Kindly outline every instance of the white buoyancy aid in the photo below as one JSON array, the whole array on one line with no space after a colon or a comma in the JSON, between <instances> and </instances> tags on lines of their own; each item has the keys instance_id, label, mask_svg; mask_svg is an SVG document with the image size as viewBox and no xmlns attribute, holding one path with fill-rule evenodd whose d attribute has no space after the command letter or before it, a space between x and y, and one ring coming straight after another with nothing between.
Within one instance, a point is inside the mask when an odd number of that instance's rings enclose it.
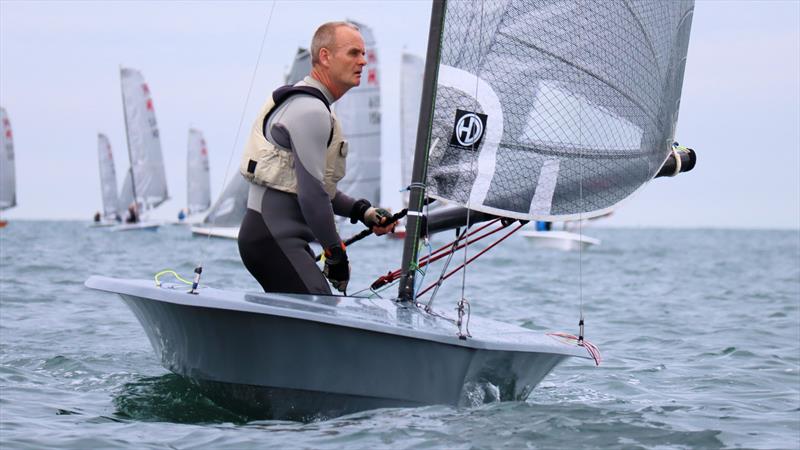
<instances>
[{"instance_id":1,"label":"white buoyancy aid","mask_svg":"<svg viewBox=\"0 0 800 450\"><path fill-rule=\"evenodd\" d=\"M240 166L240 172L248 181L288 193L297 193L297 180L294 167L295 154L292 150L276 146L267 140L264 133L264 128L272 111L294 95L311 95L321 100L330 112L330 105L322 92L312 86L285 86L276 90L267 101L253 123ZM337 190L337 184L345 175L348 145L342 134L341 127L334 113L331 112L332 129L326 152L325 165L322 181L326 192L332 200Z\"/></svg>"}]
</instances>

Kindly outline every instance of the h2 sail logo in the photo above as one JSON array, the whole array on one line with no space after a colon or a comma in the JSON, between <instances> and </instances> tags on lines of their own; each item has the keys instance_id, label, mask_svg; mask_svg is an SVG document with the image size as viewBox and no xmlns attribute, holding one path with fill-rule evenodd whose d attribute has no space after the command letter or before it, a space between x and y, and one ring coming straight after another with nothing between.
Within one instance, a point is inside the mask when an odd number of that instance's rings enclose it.
<instances>
[{"instance_id":1,"label":"h2 sail logo","mask_svg":"<svg viewBox=\"0 0 800 450\"><path fill-rule=\"evenodd\" d=\"M478 148L483 137L487 121L487 115L479 113L457 109L455 119L452 136L450 142L451 146L474 150Z\"/></svg>"}]
</instances>

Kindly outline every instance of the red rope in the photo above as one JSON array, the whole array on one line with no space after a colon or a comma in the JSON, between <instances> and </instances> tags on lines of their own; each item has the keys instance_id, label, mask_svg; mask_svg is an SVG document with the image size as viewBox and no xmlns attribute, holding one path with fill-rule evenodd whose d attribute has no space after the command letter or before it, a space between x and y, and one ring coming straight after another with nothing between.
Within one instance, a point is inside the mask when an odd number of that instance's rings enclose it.
<instances>
[{"instance_id":1,"label":"red rope","mask_svg":"<svg viewBox=\"0 0 800 450\"><path fill-rule=\"evenodd\" d=\"M423 295L433 288L442 281L448 278L460 270L480 256L510 236L522 227L525 224L519 223L516 228L515 228L499 239L491 244L486 248L479 252L464 263L463 263L448 273L435 283L432 284L417 294L417 298ZM494 233L506 227L502 227L496 229L487 235Z\"/></svg>"},{"instance_id":2,"label":"red rope","mask_svg":"<svg viewBox=\"0 0 800 450\"><path fill-rule=\"evenodd\" d=\"M463 238L461 236L420 259L418 267L423 267L440 259L447 256L446 250L457 251L468 245L478 241L495 233L506 227L499 227L482 235L476 237L472 237L476 233L480 232L489 226L498 222L501 219L495 219L479 227L469 236L469 240L459 244L453 249L452 247L454 243L459 241ZM389 272L385 275L380 277L371 284L371 289L378 289L398 279L402 273L402 269Z\"/></svg>"},{"instance_id":3,"label":"red rope","mask_svg":"<svg viewBox=\"0 0 800 450\"><path fill-rule=\"evenodd\" d=\"M595 345L584 339L580 345L584 347L590 355L595 362L596 366L599 366L602 361L602 358L599 349ZM579 338L571 334L560 332L554 332L550 333L546 333L550 336L554 336L558 337L572 341L578 342Z\"/></svg>"}]
</instances>

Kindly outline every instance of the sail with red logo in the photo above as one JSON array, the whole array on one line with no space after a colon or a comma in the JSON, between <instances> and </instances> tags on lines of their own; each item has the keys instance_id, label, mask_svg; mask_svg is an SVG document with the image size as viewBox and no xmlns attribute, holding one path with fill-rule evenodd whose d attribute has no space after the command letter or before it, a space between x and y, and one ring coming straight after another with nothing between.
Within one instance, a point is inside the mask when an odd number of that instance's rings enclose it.
<instances>
[{"instance_id":1,"label":"sail with red logo","mask_svg":"<svg viewBox=\"0 0 800 450\"><path fill-rule=\"evenodd\" d=\"M211 203L210 182L210 174L208 152L206 142L201 131L191 128L189 131L187 153L187 208L189 216L200 213L208 209Z\"/></svg>"},{"instance_id":2,"label":"sail with red logo","mask_svg":"<svg viewBox=\"0 0 800 450\"><path fill-rule=\"evenodd\" d=\"M150 90L139 70L121 67L121 81L129 157L131 169L127 172L120 196L120 207L124 211L133 203L135 195L137 207L141 209L155 208L168 199L167 183L159 133Z\"/></svg>"}]
</instances>

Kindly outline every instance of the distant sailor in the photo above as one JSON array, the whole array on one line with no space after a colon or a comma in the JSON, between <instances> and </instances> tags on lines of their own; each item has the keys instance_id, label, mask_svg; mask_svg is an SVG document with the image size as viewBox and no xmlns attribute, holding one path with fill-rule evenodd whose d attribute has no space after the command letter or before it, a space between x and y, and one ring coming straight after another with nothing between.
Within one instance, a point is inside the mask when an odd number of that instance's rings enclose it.
<instances>
[{"instance_id":1,"label":"distant sailor","mask_svg":"<svg viewBox=\"0 0 800 450\"><path fill-rule=\"evenodd\" d=\"M297 84L276 89L262 108L253 125L240 169L241 173L251 182L246 213L239 230L238 241L239 251L245 266L267 292L331 294L326 278L338 291L345 292L350 278L350 268L345 246L337 232L334 222L334 214L350 218L352 223L360 221L379 235L392 231L395 224L388 222L391 216L386 210L373 207L367 199L356 200L337 190L337 182L344 177L348 144L342 135L341 127L331 109L331 104L340 98L350 89L360 84L362 71L366 63L364 41L357 27L347 22L329 22L317 28L311 43L312 69L310 74ZM324 271L319 271L309 244L314 239L323 246L325 256Z\"/></svg>"},{"instance_id":2,"label":"distant sailor","mask_svg":"<svg viewBox=\"0 0 800 450\"><path fill-rule=\"evenodd\" d=\"M185 209L180 209L178 215L178 220L179 222L183 222L185 220L186 216Z\"/></svg>"},{"instance_id":3,"label":"distant sailor","mask_svg":"<svg viewBox=\"0 0 800 450\"><path fill-rule=\"evenodd\" d=\"M126 223L137 223L139 220L137 212L137 208L135 203L132 203L128 208L128 216L126 219Z\"/></svg>"},{"instance_id":4,"label":"distant sailor","mask_svg":"<svg viewBox=\"0 0 800 450\"><path fill-rule=\"evenodd\" d=\"M99 211L97 212L96 212L93 218L94 222L97 223L101 222L101 215Z\"/></svg>"}]
</instances>

